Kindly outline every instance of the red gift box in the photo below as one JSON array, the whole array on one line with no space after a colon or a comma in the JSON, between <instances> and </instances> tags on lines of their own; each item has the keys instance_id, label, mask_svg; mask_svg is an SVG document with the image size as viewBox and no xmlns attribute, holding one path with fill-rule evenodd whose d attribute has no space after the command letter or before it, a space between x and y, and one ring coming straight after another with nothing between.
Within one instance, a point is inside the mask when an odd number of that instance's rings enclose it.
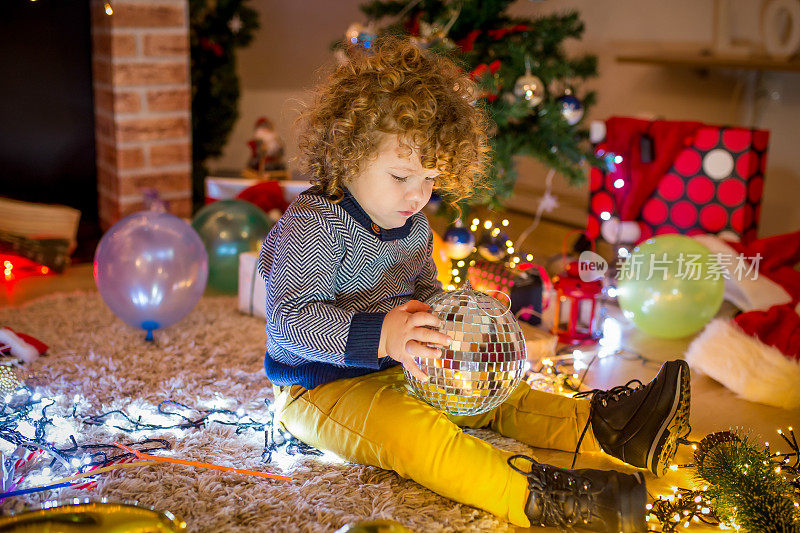
<instances>
[{"instance_id":1,"label":"red gift box","mask_svg":"<svg viewBox=\"0 0 800 533\"><path fill-rule=\"evenodd\" d=\"M758 225L769 135L769 131L708 125L697 122L651 121L622 117L612 117L606 121L606 139L596 146L596 154L607 161L607 169L592 168L590 176L590 195L587 235L591 240L607 232L601 230L601 225L629 221L639 226L634 239L619 239L637 242L652 236L667 233L695 234L712 233L747 242L756 238Z\"/></svg>"}]
</instances>

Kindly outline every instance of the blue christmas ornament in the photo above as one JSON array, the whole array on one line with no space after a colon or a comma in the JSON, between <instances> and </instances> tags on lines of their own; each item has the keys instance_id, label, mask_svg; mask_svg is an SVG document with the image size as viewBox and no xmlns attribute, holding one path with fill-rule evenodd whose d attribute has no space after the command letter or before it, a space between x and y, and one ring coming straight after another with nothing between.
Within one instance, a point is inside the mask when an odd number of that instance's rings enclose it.
<instances>
[{"instance_id":1,"label":"blue christmas ornament","mask_svg":"<svg viewBox=\"0 0 800 533\"><path fill-rule=\"evenodd\" d=\"M459 226L449 228L444 235L445 246L448 256L452 259L463 259L469 256L472 252L475 245L475 237L467 228Z\"/></svg>"},{"instance_id":2,"label":"blue christmas ornament","mask_svg":"<svg viewBox=\"0 0 800 533\"><path fill-rule=\"evenodd\" d=\"M507 242L509 240L508 236L503 231L493 235L491 232L487 232L482 237L478 245L478 251L482 257L490 261L500 261L506 256L508 247Z\"/></svg>"},{"instance_id":3,"label":"blue christmas ornament","mask_svg":"<svg viewBox=\"0 0 800 533\"><path fill-rule=\"evenodd\" d=\"M422 210L426 213L431 216L435 215L439 210L442 204L442 198L437 193L433 193L429 201Z\"/></svg>"},{"instance_id":4,"label":"blue christmas ornament","mask_svg":"<svg viewBox=\"0 0 800 533\"><path fill-rule=\"evenodd\" d=\"M557 100L561 107L561 112L568 124L573 125L577 124L582 118L584 113L584 109L581 101L570 92L566 92L564 95L560 96Z\"/></svg>"}]
</instances>

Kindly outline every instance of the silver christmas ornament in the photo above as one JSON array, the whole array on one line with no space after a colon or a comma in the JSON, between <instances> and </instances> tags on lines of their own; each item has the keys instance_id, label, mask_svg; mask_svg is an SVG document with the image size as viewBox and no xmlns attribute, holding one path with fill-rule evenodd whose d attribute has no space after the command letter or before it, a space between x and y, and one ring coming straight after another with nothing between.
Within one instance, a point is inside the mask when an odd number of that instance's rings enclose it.
<instances>
[{"instance_id":1,"label":"silver christmas ornament","mask_svg":"<svg viewBox=\"0 0 800 533\"><path fill-rule=\"evenodd\" d=\"M441 349L441 356L436 358L415 358L415 362L429 377L429 382L423 383L404 370L407 381L416 395L431 405L453 415L463 416L484 413L494 408L507 399L520 383L526 367L526 345L519 323L506 306L496 299L474 289L467 283L460 289L439 294L426 301L444 323L440 330L454 340L448 348L434 345L428 346Z\"/></svg>"},{"instance_id":2,"label":"silver christmas ornament","mask_svg":"<svg viewBox=\"0 0 800 533\"><path fill-rule=\"evenodd\" d=\"M516 97L527 100L530 107L536 107L544 100L545 94L545 86L541 79L531 73L531 60L529 56L525 56L525 74L516 80L513 92Z\"/></svg>"},{"instance_id":3,"label":"silver christmas ornament","mask_svg":"<svg viewBox=\"0 0 800 533\"><path fill-rule=\"evenodd\" d=\"M541 79L536 76L529 73L526 74L517 79L513 91L518 98L523 98L528 101L530 107L534 107L538 105L543 101L545 94L544 85Z\"/></svg>"}]
</instances>

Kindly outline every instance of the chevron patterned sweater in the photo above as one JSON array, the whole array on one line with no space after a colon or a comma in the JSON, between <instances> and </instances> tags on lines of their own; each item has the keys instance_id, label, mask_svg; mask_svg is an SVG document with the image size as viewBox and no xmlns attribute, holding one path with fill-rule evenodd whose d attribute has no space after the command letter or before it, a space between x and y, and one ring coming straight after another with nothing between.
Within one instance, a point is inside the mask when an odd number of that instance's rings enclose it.
<instances>
[{"instance_id":1,"label":"chevron patterned sweater","mask_svg":"<svg viewBox=\"0 0 800 533\"><path fill-rule=\"evenodd\" d=\"M307 389L338 379L363 375L398 364L388 357L379 359L377 354L383 320L387 312L411 299L424 300L441 290L432 256L432 232L424 213L418 213L409 218L403 227L388 230L378 227L349 193L338 203L332 203L312 187L297 197L266 237L260 253L258 269L266 284L267 349L265 359L266 374L273 384L280 386L298 384Z\"/></svg>"}]
</instances>

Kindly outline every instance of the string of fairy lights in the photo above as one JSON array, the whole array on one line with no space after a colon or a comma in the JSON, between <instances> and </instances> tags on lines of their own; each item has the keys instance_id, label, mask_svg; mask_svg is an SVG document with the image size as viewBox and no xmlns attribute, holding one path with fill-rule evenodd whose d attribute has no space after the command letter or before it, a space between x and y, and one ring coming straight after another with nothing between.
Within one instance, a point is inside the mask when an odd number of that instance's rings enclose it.
<instances>
[{"instance_id":1,"label":"string of fairy lights","mask_svg":"<svg viewBox=\"0 0 800 533\"><path fill-rule=\"evenodd\" d=\"M274 406L265 400L267 416L254 416L241 408L233 409L218 407L201 410L173 400L163 400L151 411L130 406L95 414L83 414L84 400L77 394L65 405L64 398L59 396L48 397L18 381L14 391L8 389L14 384L6 366L0 366L0 389L5 393L0 411L0 449L3 453L3 489L0 499L68 487L82 489L93 488L100 475L117 469L158 464L144 453L169 451L173 446L164 438L150 437L138 439L129 451L121 451L116 443L77 443L79 424L102 427L136 436L153 432L190 431L216 424L232 427L236 435L248 432L264 432L262 462L271 463L275 452L281 450L288 455L324 456L324 452L305 445L275 425ZM618 346L616 350L607 342L593 347L567 347L531 366L527 380L535 388L568 395L580 390L588 372L596 360L611 356L640 361L644 364L656 363ZM656 496L647 508L651 531L676 532L694 524L715 525L723 529L739 530L738 524L722 522L714 511L713 501L707 497L708 486L690 488L672 487L672 494ZM792 487L796 496L800 496L800 452L793 428L789 427L787 433L778 429L778 434L790 452L768 451L769 459ZM672 465L672 471L696 465ZM50 413L58 404L63 414ZM697 451L697 442L691 446Z\"/></svg>"},{"instance_id":2,"label":"string of fairy lights","mask_svg":"<svg viewBox=\"0 0 800 533\"><path fill-rule=\"evenodd\" d=\"M232 427L237 435L247 432L264 432L264 442L261 461L270 464L276 451L281 450L289 455L323 455L323 453L295 439L276 425L274 417L274 406L266 399L266 416L254 416L239 408L235 410L221 407L198 409L173 400L163 400L153 412L132 405L96 414L83 414L85 400L77 394L69 401L62 395L47 396L16 379L13 369L6 365L0 365L0 417L0 451L2 455L2 489L0 499L62 488L92 488L100 475L116 469L159 464L153 460L135 461L142 453L172 450L169 440L149 436L171 432L196 430L215 424ZM137 438L128 451L121 451L119 443L78 443L75 434L80 435L81 425L106 427L110 433L121 432ZM196 462L171 460L181 464L236 471L248 474L290 479L284 477ZM62 414L53 413L57 408Z\"/></svg>"},{"instance_id":3,"label":"string of fairy lights","mask_svg":"<svg viewBox=\"0 0 800 533\"><path fill-rule=\"evenodd\" d=\"M710 486L705 483L694 489L672 486L672 494L657 496L651 504L647 504L648 515L646 520L658 529L650 530L672 533L688 528L694 523L717 526L722 530L740 531L743 527L734 520L724 521L715 513L713 498L708 497ZM776 431L789 448L789 453L771 452L767 441L762 452L763 464L774 471L790 487L795 510L794 517L795 527L798 523L797 510L800 506L800 452L800 448L792 427L788 427L788 436L781 428ZM734 441L740 444L742 440L736 433L721 432L706 436L701 442L692 444L695 455L695 464L701 460L702 455L698 455L698 450L705 453L722 443ZM728 459L727 467L747 476L749 463L737 464ZM672 470L680 468L695 468L697 464L673 465ZM735 497L749 498L755 495L734 494ZM779 523L774 531L783 530Z\"/></svg>"},{"instance_id":4,"label":"string of fairy lights","mask_svg":"<svg viewBox=\"0 0 800 533\"><path fill-rule=\"evenodd\" d=\"M452 275L452 283L447 286L448 290L455 290L459 284L467 280L469 267L475 265L475 259L461 259L453 261L451 273ZM485 220L476 217L471 220L470 230L474 235L481 227L493 238L497 238L503 230L501 228L509 227L509 219L504 219L498 224L489 219ZM505 246L504 250L507 260L503 262L506 266L512 269L517 268L523 260L528 261L532 261L534 257L531 253L523 254L519 253L515 248L514 242L510 239L506 239L502 244ZM472 252L478 251L477 242Z\"/></svg>"}]
</instances>

